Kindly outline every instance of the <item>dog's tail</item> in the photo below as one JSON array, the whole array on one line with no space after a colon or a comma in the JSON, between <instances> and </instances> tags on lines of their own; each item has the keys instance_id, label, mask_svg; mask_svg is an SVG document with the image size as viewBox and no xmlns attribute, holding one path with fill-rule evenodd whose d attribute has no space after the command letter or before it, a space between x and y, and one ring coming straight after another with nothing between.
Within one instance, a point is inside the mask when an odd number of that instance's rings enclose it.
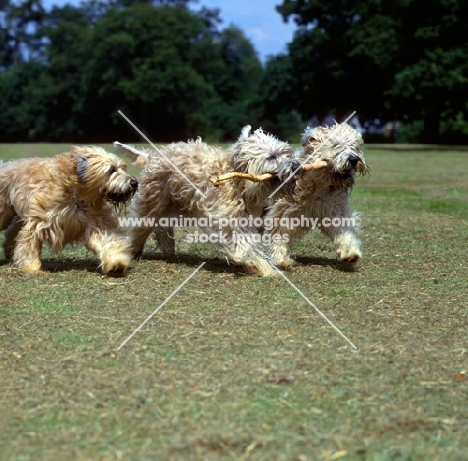
<instances>
[{"instance_id":1,"label":"dog's tail","mask_svg":"<svg viewBox=\"0 0 468 461\"><path fill-rule=\"evenodd\" d=\"M129 158L135 166L144 167L146 164L150 156L150 153L143 149L138 149L134 147L129 145L123 144L117 141L116 140L113 144L116 150L128 156Z\"/></svg>"}]
</instances>

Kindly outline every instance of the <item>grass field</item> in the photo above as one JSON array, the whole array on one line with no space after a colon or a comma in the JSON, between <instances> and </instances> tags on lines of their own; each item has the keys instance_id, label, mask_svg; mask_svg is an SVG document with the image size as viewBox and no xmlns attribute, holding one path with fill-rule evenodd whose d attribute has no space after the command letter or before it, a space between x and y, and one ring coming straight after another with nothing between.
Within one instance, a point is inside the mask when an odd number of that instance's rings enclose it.
<instances>
[{"instance_id":1,"label":"grass field","mask_svg":"<svg viewBox=\"0 0 468 461\"><path fill-rule=\"evenodd\" d=\"M367 149L365 156L372 170L370 177L359 178L350 200L354 209L363 212L364 259L354 270L336 261L331 243L316 232L294 246L298 264L284 274L358 347L355 351L281 278L257 278L228 263L212 246L185 244L183 228L178 230L177 257L165 261L151 241L142 260L134 262L126 278L106 278L99 274L95 257L78 246L56 256L44 251L45 276L26 275L0 259L0 368L1 378L0 459L5 460L366 460L468 460L468 151ZM60 147L49 145L2 145L0 158L58 153ZM203 261L207 263L121 350L116 349Z\"/></svg>"}]
</instances>

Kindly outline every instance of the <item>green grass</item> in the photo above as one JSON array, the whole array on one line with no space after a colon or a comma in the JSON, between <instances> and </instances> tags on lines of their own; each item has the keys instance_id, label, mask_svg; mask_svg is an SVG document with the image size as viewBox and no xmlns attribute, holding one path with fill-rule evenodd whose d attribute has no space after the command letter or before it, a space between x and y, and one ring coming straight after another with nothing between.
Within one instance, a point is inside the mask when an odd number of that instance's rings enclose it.
<instances>
[{"instance_id":1,"label":"green grass","mask_svg":"<svg viewBox=\"0 0 468 461\"><path fill-rule=\"evenodd\" d=\"M144 259L134 262L125 278L101 277L95 257L80 246L56 255L44 250L45 276L27 276L0 259L0 363L1 385L0 451L4 460L147 460L362 460L381 461L412 460L467 460L466 435L468 431L467 392L467 365L468 152L444 150L414 151L366 149L366 157L372 169L370 177L359 178L351 197L352 208L363 213L364 259L354 270L336 260L329 240L313 232L293 248L298 264L286 274L355 345L355 351L281 278L256 278L229 264L212 246L186 244L183 229L178 229L177 257L164 261L154 243L150 241ZM116 349L204 260L207 264L121 350ZM1 158L58 153L57 146L12 145L0 148Z\"/></svg>"}]
</instances>

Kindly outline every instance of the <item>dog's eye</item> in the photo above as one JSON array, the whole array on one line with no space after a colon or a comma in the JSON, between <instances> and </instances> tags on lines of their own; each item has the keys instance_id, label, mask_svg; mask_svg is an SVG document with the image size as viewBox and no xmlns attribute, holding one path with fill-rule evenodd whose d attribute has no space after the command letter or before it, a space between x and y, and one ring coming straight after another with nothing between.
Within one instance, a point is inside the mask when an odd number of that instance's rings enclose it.
<instances>
[{"instance_id":1,"label":"dog's eye","mask_svg":"<svg viewBox=\"0 0 468 461\"><path fill-rule=\"evenodd\" d=\"M109 167L108 174L111 175L117 171L116 167L113 165Z\"/></svg>"}]
</instances>

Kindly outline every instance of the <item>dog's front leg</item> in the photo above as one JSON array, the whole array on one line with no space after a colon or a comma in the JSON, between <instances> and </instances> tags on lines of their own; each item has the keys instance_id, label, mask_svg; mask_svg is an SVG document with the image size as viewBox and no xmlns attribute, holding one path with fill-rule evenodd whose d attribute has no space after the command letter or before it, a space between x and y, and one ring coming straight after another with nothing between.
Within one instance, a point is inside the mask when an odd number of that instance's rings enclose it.
<instances>
[{"instance_id":1,"label":"dog's front leg","mask_svg":"<svg viewBox=\"0 0 468 461\"><path fill-rule=\"evenodd\" d=\"M113 274L123 274L127 269L131 260L131 247L129 238L122 233L115 229L102 230L96 227L88 227L84 236L84 243L87 248L95 253L99 258L101 262L101 269L104 275Z\"/></svg>"},{"instance_id":2,"label":"dog's front leg","mask_svg":"<svg viewBox=\"0 0 468 461\"><path fill-rule=\"evenodd\" d=\"M345 204L334 216L329 216L322 218L322 222L321 231L331 239L334 243L338 258L341 260L354 263L362 258L361 246L361 242L358 236L359 228L359 215L351 212Z\"/></svg>"},{"instance_id":3,"label":"dog's front leg","mask_svg":"<svg viewBox=\"0 0 468 461\"><path fill-rule=\"evenodd\" d=\"M21 226L17 223L11 224L14 226L11 230L11 234L5 243L5 252L7 253L12 251L13 263L22 270L28 273L41 273L41 263L40 259L43 243L43 236L42 232L37 230L37 223L27 222ZM12 240L11 242L11 237L17 237ZM20 226L19 230L16 226ZM11 247L14 247L13 252Z\"/></svg>"}]
</instances>

